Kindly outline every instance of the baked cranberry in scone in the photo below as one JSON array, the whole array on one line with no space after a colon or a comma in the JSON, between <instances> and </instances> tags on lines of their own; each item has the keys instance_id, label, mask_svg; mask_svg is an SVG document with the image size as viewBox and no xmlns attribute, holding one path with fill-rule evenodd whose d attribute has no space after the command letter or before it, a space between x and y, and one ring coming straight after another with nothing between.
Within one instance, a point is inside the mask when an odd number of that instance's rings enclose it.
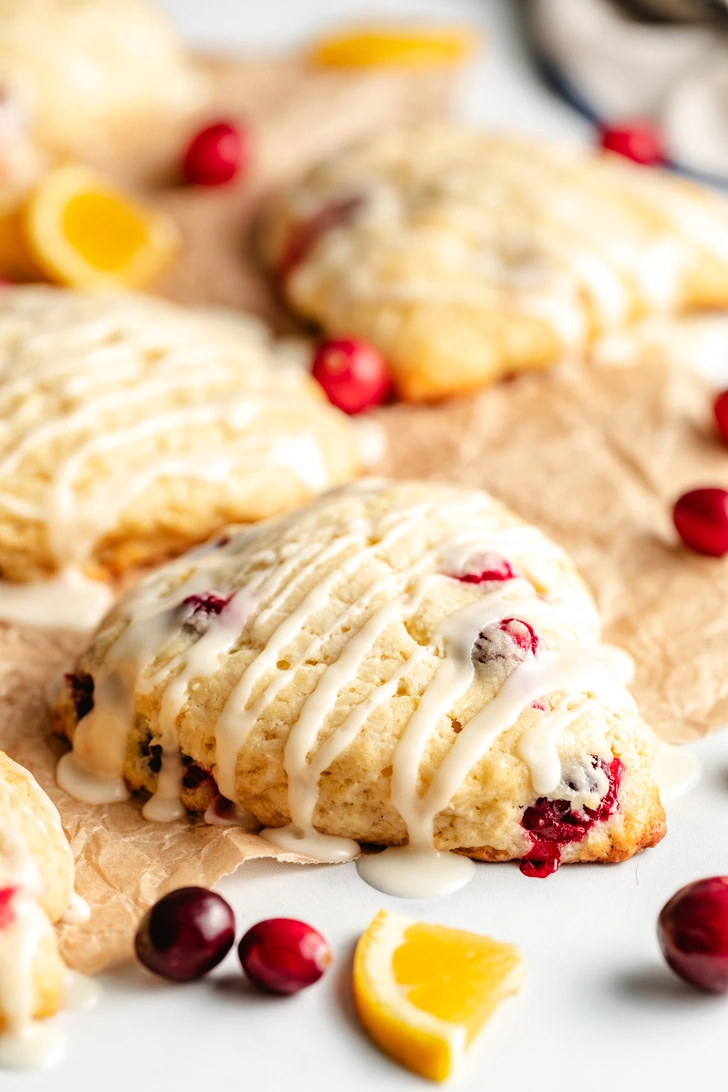
<instances>
[{"instance_id":1,"label":"baked cranberry in scone","mask_svg":"<svg viewBox=\"0 0 728 1092\"><path fill-rule=\"evenodd\" d=\"M340 859L357 851L357 843L459 851L484 860L521 860L528 875L556 870L560 862L621 860L661 839L665 817L652 773L654 739L600 640L599 618L592 599L566 554L483 492L433 483L390 483L371 480L335 491L308 506L165 566L124 595L77 664L55 711L55 727L74 743L58 771L64 788L82 794L89 774L113 796L121 778L131 789L153 794L154 811L173 802L201 812L219 795L251 814L275 844L322 859ZM94 707L81 717L78 679L92 678Z\"/></svg>"}]
</instances>

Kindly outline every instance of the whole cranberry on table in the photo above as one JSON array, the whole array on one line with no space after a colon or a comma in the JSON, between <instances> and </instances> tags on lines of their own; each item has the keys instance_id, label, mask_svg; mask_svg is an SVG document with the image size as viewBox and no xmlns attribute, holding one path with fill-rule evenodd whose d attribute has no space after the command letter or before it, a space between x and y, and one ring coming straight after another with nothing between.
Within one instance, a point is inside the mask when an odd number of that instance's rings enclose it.
<instances>
[{"instance_id":1,"label":"whole cranberry on table","mask_svg":"<svg viewBox=\"0 0 728 1092\"><path fill-rule=\"evenodd\" d=\"M665 157L659 132L655 125L648 120L639 119L619 124L605 124L599 128L599 143L602 149L618 154L643 166L653 166L665 163Z\"/></svg>"},{"instance_id":2,"label":"whole cranberry on table","mask_svg":"<svg viewBox=\"0 0 728 1092\"><path fill-rule=\"evenodd\" d=\"M220 963L232 947L235 939L235 920L232 908L220 895L201 887L185 887L171 892L159 900L147 913L140 923L135 940L135 948L138 959L148 969L159 976L176 981L191 981L202 977Z\"/></svg>"},{"instance_id":3,"label":"whole cranberry on table","mask_svg":"<svg viewBox=\"0 0 728 1092\"><path fill-rule=\"evenodd\" d=\"M371 407L383 403L391 390L391 378L386 364L380 353L372 346L358 339L338 338L322 341L313 356L312 375L318 382L331 403L349 415L358 414Z\"/></svg>"},{"instance_id":4,"label":"whole cranberry on table","mask_svg":"<svg viewBox=\"0 0 728 1092\"><path fill-rule=\"evenodd\" d=\"M662 909L658 922L658 937L664 957L673 971L691 985L706 992L717 993L728 993L728 876L716 876L691 883L679 890Z\"/></svg>"},{"instance_id":5,"label":"whole cranberry on table","mask_svg":"<svg viewBox=\"0 0 728 1092\"><path fill-rule=\"evenodd\" d=\"M699 553L715 557L721 557L728 553L728 490L716 487L703 487L686 492L676 502L673 509L673 521L680 538L687 547Z\"/></svg>"},{"instance_id":6,"label":"whole cranberry on table","mask_svg":"<svg viewBox=\"0 0 728 1092\"><path fill-rule=\"evenodd\" d=\"M209 125L197 132L191 139L183 156L182 170L185 181L193 185L215 186L225 184L233 180L247 164L249 157L249 140L246 132L240 127L224 120Z\"/></svg>"},{"instance_id":7,"label":"whole cranberry on table","mask_svg":"<svg viewBox=\"0 0 728 1092\"><path fill-rule=\"evenodd\" d=\"M285 918L274 918L259 922L246 932L239 944L238 953L244 972L255 984L268 992L287 995L295 993L317 982L323 975L332 960L331 950L323 936L311 926L298 920Z\"/></svg>"},{"instance_id":8,"label":"whole cranberry on table","mask_svg":"<svg viewBox=\"0 0 728 1092\"><path fill-rule=\"evenodd\" d=\"M718 430L724 442L728 443L728 390L724 390L717 395L713 404L713 410Z\"/></svg>"}]
</instances>

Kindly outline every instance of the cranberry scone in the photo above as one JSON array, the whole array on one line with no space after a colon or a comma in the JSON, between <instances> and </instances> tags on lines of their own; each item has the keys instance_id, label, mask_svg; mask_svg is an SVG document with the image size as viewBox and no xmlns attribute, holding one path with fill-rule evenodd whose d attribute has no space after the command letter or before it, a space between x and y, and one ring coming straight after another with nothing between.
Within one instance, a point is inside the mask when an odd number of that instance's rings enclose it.
<instances>
[{"instance_id":1,"label":"cranberry scone","mask_svg":"<svg viewBox=\"0 0 728 1092\"><path fill-rule=\"evenodd\" d=\"M728 303L728 205L724 198L662 172L639 167L619 157L439 124L385 130L343 151L318 166L276 204L263 233L266 256L293 308L331 334L366 337L388 357L401 395L409 399L433 400L477 388L508 373L546 367L566 352L581 349L596 336L652 311L676 311Z\"/></svg>"},{"instance_id":2,"label":"cranberry scone","mask_svg":"<svg viewBox=\"0 0 728 1092\"><path fill-rule=\"evenodd\" d=\"M71 567L104 577L175 554L204 539L226 522L247 522L271 516L353 476L359 470L356 437L347 418L328 404L316 383L272 345L261 325L249 317L191 311L160 300L131 295L80 294L48 287L16 287L0 292L0 574L6 581L27 582Z\"/></svg>"},{"instance_id":3,"label":"cranberry scone","mask_svg":"<svg viewBox=\"0 0 728 1092\"><path fill-rule=\"evenodd\" d=\"M122 798L129 788L149 793L145 817L166 820L231 802L266 828L266 836L278 844L325 860L355 854L359 843L459 851L484 860L520 859L531 869L555 870L560 861L618 861L661 839L665 818L652 771L654 739L624 685L624 664L600 642L599 618L591 596L565 553L487 494L443 484L364 481L331 492L305 508L215 542L154 572L119 600L67 678L55 711L55 728L74 744L59 766L59 782L69 793L94 802Z\"/></svg>"},{"instance_id":4,"label":"cranberry scone","mask_svg":"<svg viewBox=\"0 0 728 1092\"><path fill-rule=\"evenodd\" d=\"M122 146L130 149L149 139L150 128L165 125L189 112L205 91L200 75L193 70L183 47L159 10L146 0L0 0L0 97L19 111L36 146L52 154L110 153Z\"/></svg>"},{"instance_id":5,"label":"cranberry scone","mask_svg":"<svg viewBox=\"0 0 728 1092\"><path fill-rule=\"evenodd\" d=\"M56 809L35 780L27 771L0 751L0 1051L4 1034L23 1035L35 1019L53 1015L59 1007L63 994L64 965L59 954L53 925L63 917L73 900L74 860Z\"/></svg>"}]
</instances>

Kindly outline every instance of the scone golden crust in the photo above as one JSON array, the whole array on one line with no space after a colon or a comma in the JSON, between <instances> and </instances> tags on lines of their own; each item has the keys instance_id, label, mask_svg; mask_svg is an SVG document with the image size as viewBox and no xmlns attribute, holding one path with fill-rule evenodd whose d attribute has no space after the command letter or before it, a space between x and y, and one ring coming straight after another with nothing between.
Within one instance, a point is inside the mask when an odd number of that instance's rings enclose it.
<instances>
[{"instance_id":1,"label":"scone golden crust","mask_svg":"<svg viewBox=\"0 0 728 1092\"><path fill-rule=\"evenodd\" d=\"M91 772L114 795L119 781L154 794L145 807L154 818L207 808L218 793L254 816L281 845L281 838L326 858L328 836L384 845L433 845L490 860L535 858L552 853L566 861L622 859L661 839L665 816L652 775L653 739L600 639L597 608L566 554L484 492L428 483L364 482L332 492L305 508L179 559L148 577L118 602L69 676L55 712L55 727L75 743L73 754L62 761L62 784L73 791L77 771Z\"/></svg>"},{"instance_id":2,"label":"scone golden crust","mask_svg":"<svg viewBox=\"0 0 728 1092\"><path fill-rule=\"evenodd\" d=\"M0 576L15 581L28 581L72 565L103 575L166 557L206 538L224 523L262 519L308 500L314 493L352 477L359 468L355 435L347 419L327 403L316 383L274 349L261 326L253 319L190 311L159 300L131 295L79 294L51 287L6 288L0 295Z\"/></svg>"},{"instance_id":3,"label":"scone golden crust","mask_svg":"<svg viewBox=\"0 0 728 1092\"><path fill-rule=\"evenodd\" d=\"M0 1033L7 1030L20 1031L33 1019L52 1015L59 1007L63 991L63 968L52 924L59 920L72 900L74 865L72 852L62 829L57 810L29 773L0 751Z\"/></svg>"},{"instance_id":4,"label":"scone golden crust","mask_svg":"<svg viewBox=\"0 0 728 1092\"><path fill-rule=\"evenodd\" d=\"M72 154L119 152L119 145L130 149L149 139L150 126L163 125L187 113L204 94L204 86L164 17L148 0L0 0L0 85L25 118L30 134L40 147L53 153Z\"/></svg>"},{"instance_id":5,"label":"scone golden crust","mask_svg":"<svg viewBox=\"0 0 728 1092\"><path fill-rule=\"evenodd\" d=\"M284 197L268 220L264 243L267 259L281 280L292 307L333 334L364 336L388 357L400 392L409 399L431 400L476 388L510 372L546 367L567 350L584 347L593 337L652 311L728 304L728 203L688 182L605 155L439 125L384 130L319 165Z\"/></svg>"}]
</instances>

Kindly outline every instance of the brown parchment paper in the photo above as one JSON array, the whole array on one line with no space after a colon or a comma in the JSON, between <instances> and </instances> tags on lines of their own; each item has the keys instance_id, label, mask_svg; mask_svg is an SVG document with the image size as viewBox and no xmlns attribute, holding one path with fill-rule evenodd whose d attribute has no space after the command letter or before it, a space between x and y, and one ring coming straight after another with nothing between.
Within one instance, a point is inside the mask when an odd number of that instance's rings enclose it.
<instances>
[{"instance_id":1,"label":"brown parchment paper","mask_svg":"<svg viewBox=\"0 0 728 1092\"><path fill-rule=\"evenodd\" d=\"M627 649L636 659L636 676L632 689L648 722L667 740L686 741L728 724L728 561L702 557L678 545L671 521L672 502L686 489L701 485L728 486L728 452L712 425L712 395L704 379L657 357L632 368L584 366L517 378L465 399L434 408L400 405L378 414L387 434L389 451L379 470L398 477L444 478L487 489L568 550L596 596L604 622L606 639Z\"/></svg>"}]
</instances>

